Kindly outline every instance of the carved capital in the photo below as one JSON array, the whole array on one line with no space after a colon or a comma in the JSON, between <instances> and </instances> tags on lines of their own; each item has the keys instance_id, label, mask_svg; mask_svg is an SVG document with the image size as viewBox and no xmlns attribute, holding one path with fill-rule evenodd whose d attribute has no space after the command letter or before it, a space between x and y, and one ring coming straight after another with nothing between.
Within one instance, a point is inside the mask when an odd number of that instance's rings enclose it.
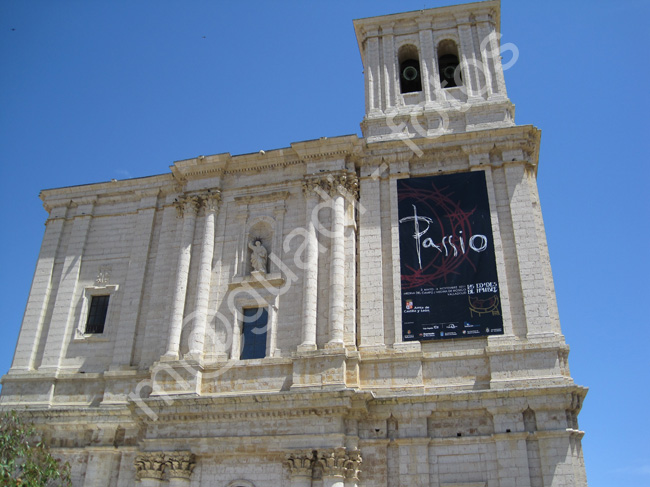
<instances>
[{"instance_id":1,"label":"carved capital","mask_svg":"<svg viewBox=\"0 0 650 487\"><path fill-rule=\"evenodd\" d=\"M221 201L221 190L214 190L202 196L202 203L205 208L205 212L217 211L219 205Z\"/></svg>"},{"instance_id":2,"label":"carved capital","mask_svg":"<svg viewBox=\"0 0 650 487\"><path fill-rule=\"evenodd\" d=\"M344 465L344 475L346 479L358 480L361 469L362 458L361 454L359 450L355 449L347 452L347 458Z\"/></svg>"},{"instance_id":3,"label":"carved capital","mask_svg":"<svg viewBox=\"0 0 650 487\"><path fill-rule=\"evenodd\" d=\"M187 452L171 452L166 455L167 459L165 463L166 467L167 478L175 478L190 479L191 476L196 464L194 454Z\"/></svg>"},{"instance_id":4,"label":"carved capital","mask_svg":"<svg viewBox=\"0 0 650 487\"><path fill-rule=\"evenodd\" d=\"M165 466L165 457L163 453L159 452L151 452L137 455L134 464L136 471L136 480L147 479L155 479L162 480Z\"/></svg>"},{"instance_id":5,"label":"carved capital","mask_svg":"<svg viewBox=\"0 0 650 487\"><path fill-rule=\"evenodd\" d=\"M322 196L328 193L329 187L326 179L321 177L312 177L302 181L302 186L303 192L307 198L311 197L315 197Z\"/></svg>"},{"instance_id":6,"label":"carved capital","mask_svg":"<svg viewBox=\"0 0 650 487\"><path fill-rule=\"evenodd\" d=\"M181 219L184 215L192 213L196 215L201 205L201 199L196 195L185 195L177 198L174 203L177 211L177 217Z\"/></svg>"},{"instance_id":7,"label":"carved capital","mask_svg":"<svg viewBox=\"0 0 650 487\"><path fill-rule=\"evenodd\" d=\"M322 470L324 477L332 477L334 476L345 477L345 463L347 460L346 452L344 447L340 447L338 448L318 451L318 457L317 461Z\"/></svg>"},{"instance_id":8,"label":"carved capital","mask_svg":"<svg viewBox=\"0 0 650 487\"><path fill-rule=\"evenodd\" d=\"M358 179L356 175L348 174L339 174L332 177L330 184L330 194L334 196L339 193L349 199L358 199Z\"/></svg>"},{"instance_id":9,"label":"carved capital","mask_svg":"<svg viewBox=\"0 0 650 487\"><path fill-rule=\"evenodd\" d=\"M292 453L287 456L284 464L289 470L291 477L311 477L312 468L316 459L316 452L311 452L309 453Z\"/></svg>"}]
</instances>

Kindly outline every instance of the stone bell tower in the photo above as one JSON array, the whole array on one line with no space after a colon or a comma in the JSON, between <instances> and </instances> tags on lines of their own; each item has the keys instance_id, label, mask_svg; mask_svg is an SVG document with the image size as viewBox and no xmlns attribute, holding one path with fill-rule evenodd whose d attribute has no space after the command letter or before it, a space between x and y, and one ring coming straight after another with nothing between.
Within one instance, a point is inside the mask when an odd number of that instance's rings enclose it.
<instances>
[{"instance_id":1,"label":"stone bell tower","mask_svg":"<svg viewBox=\"0 0 650 487\"><path fill-rule=\"evenodd\" d=\"M364 67L365 81L365 117L361 125L364 136L369 142L423 136L431 137L451 133L510 126L514 125L514 107L507 96L500 56L498 37L500 5L498 1L483 2L355 20L354 25Z\"/></svg>"}]
</instances>

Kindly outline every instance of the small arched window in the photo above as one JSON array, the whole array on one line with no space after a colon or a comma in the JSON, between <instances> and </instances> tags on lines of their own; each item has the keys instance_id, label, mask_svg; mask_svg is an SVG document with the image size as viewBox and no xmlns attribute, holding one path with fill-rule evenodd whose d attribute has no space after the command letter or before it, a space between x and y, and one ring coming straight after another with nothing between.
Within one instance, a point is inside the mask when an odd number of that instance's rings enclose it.
<instances>
[{"instance_id":1,"label":"small arched window","mask_svg":"<svg viewBox=\"0 0 650 487\"><path fill-rule=\"evenodd\" d=\"M399 69L400 89L400 93L409 93L422 91L422 84L420 66L418 52L416 47L412 45L405 45L400 48L398 54Z\"/></svg>"},{"instance_id":2,"label":"small arched window","mask_svg":"<svg viewBox=\"0 0 650 487\"><path fill-rule=\"evenodd\" d=\"M441 86L443 89L462 85L462 75L459 61L457 44L452 40L447 39L440 42L438 46L438 66Z\"/></svg>"}]
</instances>

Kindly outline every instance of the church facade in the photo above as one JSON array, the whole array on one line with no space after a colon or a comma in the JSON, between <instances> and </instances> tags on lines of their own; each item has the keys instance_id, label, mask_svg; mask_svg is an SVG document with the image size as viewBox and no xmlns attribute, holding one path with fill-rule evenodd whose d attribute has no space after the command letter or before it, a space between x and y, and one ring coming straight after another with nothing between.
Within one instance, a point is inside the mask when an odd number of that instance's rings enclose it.
<instances>
[{"instance_id":1,"label":"church facade","mask_svg":"<svg viewBox=\"0 0 650 487\"><path fill-rule=\"evenodd\" d=\"M540 130L514 123L514 108L507 95L499 50L499 1L490 1L354 20L365 76L366 114L362 124L363 137L352 135L293 143L284 149L236 156L225 153L175 162L168 174L42 191L41 196L49 215L12 367L2 380L1 408L18 410L35 423L54 452L71 464L74 486L355 487L536 487L587 486L577 417L587 390L572 380L567 361L569 350L561 331L536 181Z\"/></svg>"}]
</instances>

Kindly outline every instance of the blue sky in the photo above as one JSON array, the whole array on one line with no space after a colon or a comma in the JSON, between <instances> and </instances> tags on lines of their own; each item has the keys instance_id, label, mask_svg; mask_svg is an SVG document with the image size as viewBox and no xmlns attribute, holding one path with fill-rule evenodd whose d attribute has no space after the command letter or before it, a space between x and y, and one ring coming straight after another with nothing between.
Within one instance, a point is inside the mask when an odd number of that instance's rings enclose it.
<instances>
[{"instance_id":1,"label":"blue sky","mask_svg":"<svg viewBox=\"0 0 650 487\"><path fill-rule=\"evenodd\" d=\"M164 173L174 160L224 152L237 154L288 146L293 141L356 133L364 112L362 67L352 25L352 19L451 4L432 0L295 2L1 0L0 5L0 208L2 221L0 303L0 375L9 369L47 217L37 196L41 189ZM650 242L648 182L648 59L650 3L641 1L502 1L502 42L516 44L520 57L505 74L509 97L517 105L516 122L543 129L538 180L563 330L571 347L570 366L575 381L590 388L580 419L590 487L650 485L649 420L647 414L650 329L646 277L650 268L645 246Z\"/></svg>"}]
</instances>

